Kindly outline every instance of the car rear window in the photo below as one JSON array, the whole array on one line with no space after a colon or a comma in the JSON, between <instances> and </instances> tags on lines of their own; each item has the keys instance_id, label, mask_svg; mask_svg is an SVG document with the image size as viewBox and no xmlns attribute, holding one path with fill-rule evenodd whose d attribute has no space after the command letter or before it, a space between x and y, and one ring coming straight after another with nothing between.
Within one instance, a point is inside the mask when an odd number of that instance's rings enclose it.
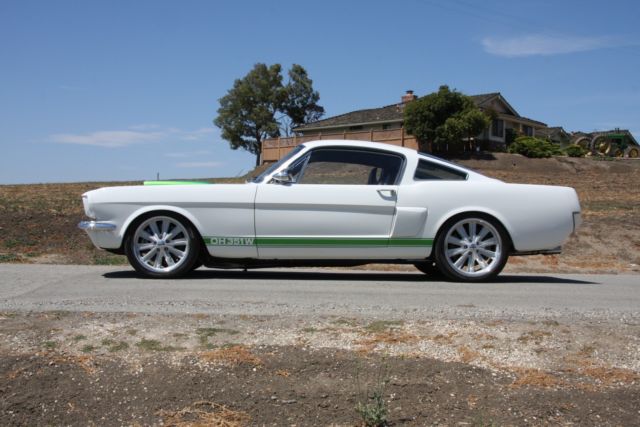
<instances>
[{"instance_id":1,"label":"car rear window","mask_svg":"<svg viewBox=\"0 0 640 427\"><path fill-rule=\"evenodd\" d=\"M420 160L416 169L414 176L414 180L466 180L468 175L467 173L441 164L424 160Z\"/></svg>"}]
</instances>

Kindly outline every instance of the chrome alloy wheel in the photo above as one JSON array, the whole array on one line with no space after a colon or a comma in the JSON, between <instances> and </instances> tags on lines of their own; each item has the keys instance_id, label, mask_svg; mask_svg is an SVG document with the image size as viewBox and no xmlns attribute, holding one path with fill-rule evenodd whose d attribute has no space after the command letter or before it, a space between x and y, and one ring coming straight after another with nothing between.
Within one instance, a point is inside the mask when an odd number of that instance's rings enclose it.
<instances>
[{"instance_id":1,"label":"chrome alloy wheel","mask_svg":"<svg viewBox=\"0 0 640 427\"><path fill-rule=\"evenodd\" d=\"M488 275L497 267L502 256L503 242L500 233L490 222L477 218L466 218L450 227L445 237L444 244L445 258L449 266L457 273L466 277L476 277Z\"/></svg>"},{"instance_id":2,"label":"chrome alloy wheel","mask_svg":"<svg viewBox=\"0 0 640 427\"><path fill-rule=\"evenodd\" d=\"M181 267L188 257L191 247L189 235L185 227L174 218L166 216L156 216L146 220L137 227L132 244L133 254L140 265L153 273L170 273Z\"/></svg>"}]
</instances>

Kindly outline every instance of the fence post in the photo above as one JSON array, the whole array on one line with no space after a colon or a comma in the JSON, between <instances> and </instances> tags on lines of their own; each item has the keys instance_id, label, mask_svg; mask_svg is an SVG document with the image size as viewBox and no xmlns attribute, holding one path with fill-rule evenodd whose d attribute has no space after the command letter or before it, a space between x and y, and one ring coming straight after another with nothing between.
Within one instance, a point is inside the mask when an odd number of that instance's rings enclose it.
<instances>
[{"instance_id":1,"label":"fence post","mask_svg":"<svg viewBox=\"0 0 640 427\"><path fill-rule=\"evenodd\" d=\"M347 138L347 133L346 128L343 132L343 140L346 140Z\"/></svg>"},{"instance_id":2,"label":"fence post","mask_svg":"<svg viewBox=\"0 0 640 427\"><path fill-rule=\"evenodd\" d=\"M373 142L373 133L374 135L373 127L370 131L370 141Z\"/></svg>"},{"instance_id":3,"label":"fence post","mask_svg":"<svg viewBox=\"0 0 640 427\"><path fill-rule=\"evenodd\" d=\"M401 126L401 146L404 147L405 145L405 135L404 126Z\"/></svg>"}]
</instances>

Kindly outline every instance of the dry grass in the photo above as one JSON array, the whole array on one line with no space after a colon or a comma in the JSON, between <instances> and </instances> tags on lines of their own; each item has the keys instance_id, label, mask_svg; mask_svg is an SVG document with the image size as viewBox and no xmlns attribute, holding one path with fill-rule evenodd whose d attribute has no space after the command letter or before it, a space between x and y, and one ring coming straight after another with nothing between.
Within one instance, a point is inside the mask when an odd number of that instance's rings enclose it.
<instances>
[{"instance_id":1,"label":"dry grass","mask_svg":"<svg viewBox=\"0 0 640 427\"><path fill-rule=\"evenodd\" d=\"M529 331L522 334L518 339L518 341L526 344L532 341L537 344L540 344L545 338L553 335L549 332L540 330L532 330L534 331Z\"/></svg>"},{"instance_id":2,"label":"dry grass","mask_svg":"<svg viewBox=\"0 0 640 427\"><path fill-rule=\"evenodd\" d=\"M414 334L408 333L404 331L391 330L381 333L377 333L356 342L356 344L367 346L372 346L374 347L380 344L394 345L414 343L419 341L419 337Z\"/></svg>"},{"instance_id":3,"label":"dry grass","mask_svg":"<svg viewBox=\"0 0 640 427\"><path fill-rule=\"evenodd\" d=\"M481 358L481 354L474 350L473 350L468 347L463 345L457 348L458 353L460 357L460 361L463 363L469 363L479 358Z\"/></svg>"},{"instance_id":4,"label":"dry grass","mask_svg":"<svg viewBox=\"0 0 640 427\"><path fill-rule=\"evenodd\" d=\"M517 369L513 371L516 373L517 377L511 385L511 387L524 387L549 388L556 388L565 385L564 381L551 374L538 369Z\"/></svg>"},{"instance_id":5,"label":"dry grass","mask_svg":"<svg viewBox=\"0 0 640 427\"><path fill-rule=\"evenodd\" d=\"M598 366L589 366L591 367L586 367L580 370L581 373L595 380L599 383L605 386L624 385L630 385L640 381L640 375L633 371L628 369Z\"/></svg>"},{"instance_id":6,"label":"dry grass","mask_svg":"<svg viewBox=\"0 0 640 427\"><path fill-rule=\"evenodd\" d=\"M591 357L595 351L594 345L583 345L578 353L565 357L565 362L567 366L565 372L571 372L580 376L593 382L580 384L581 387L588 390L595 390L602 387L626 386L636 384L640 382L640 374L634 370L603 365L595 361Z\"/></svg>"},{"instance_id":7,"label":"dry grass","mask_svg":"<svg viewBox=\"0 0 640 427\"><path fill-rule=\"evenodd\" d=\"M234 345L226 348L217 349L201 353L200 357L207 362L218 363L230 366L234 366L243 364L257 366L263 366L263 361L255 355L246 347L242 345Z\"/></svg>"},{"instance_id":8,"label":"dry grass","mask_svg":"<svg viewBox=\"0 0 640 427\"><path fill-rule=\"evenodd\" d=\"M199 401L178 411L169 411L163 410L159 411L159 415L163 418L163 426L172 427L241 427L249 424L250 417L247 413L239 411L234 411L222 405L207 401Z\"/></svg>"},{"instance_id":9,"label":"dry grass","mask_svg":"<svg viewBox=\"0 0 640 427\"><path fill-rule=\"evenodd\" d=\"M50 358L50 363L58 365L65 364L76 365L80 367L86 374L92 375L96 372L95 366L95 362L93 357L88 355L56 355Z\"/></svg>"},{"instance_id":10,"label":"dry grass","mask_svg":"<svg viewBox=\"0 0 640 427\"><path fill-rule=\"evenodd\" d=\"M417 342L420 338L414 334L404 331L404 321L386 320L378 320L370 323L363 328L363 332L367 335L362 339L355 342L355 344L360 346L359 352L366 353L373 351L379 345L391 345L408 344Z\"/></svg>"},{"instance_id":11,"label":"dry grass","mask_svg":"<svg viewBox=\"0 0 640 427\"><path fill-rule=\"evenodd\" d=\"M453 338L458 335L459 335L459 332L455 331L445 334L438 334L434 336L429 338L431 340L435 342L436 343L443 345L448 344L452 344L453 342Z\"/></svg>"},{"instance_id":12,"label":"dry grass","mask_svg":"<svg viewBox=\"0 0 640 427\"><path fill-rule=\"evenodd\" d=\"M282 369L275 371L276 376L277 375L286 378L290 376L290 372L286 370Z\"/></svg>"}]
</instances>

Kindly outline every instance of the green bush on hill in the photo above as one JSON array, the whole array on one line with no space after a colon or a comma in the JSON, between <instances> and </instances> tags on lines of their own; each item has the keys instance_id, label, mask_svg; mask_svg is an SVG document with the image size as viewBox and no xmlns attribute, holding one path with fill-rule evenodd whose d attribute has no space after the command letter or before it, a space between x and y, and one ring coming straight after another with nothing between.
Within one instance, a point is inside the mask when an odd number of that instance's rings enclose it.
<instances>
[{"instance_id":1,"label":"green bush on hill","mask_svg":"<svg viewBox=\"0 0 640 427\"><path fill-rule=\"evenodd\" d=\"M575 144L574 144L567 146L565 149L566 154L570 157L584 157L589 151L583 147L579 145Z\"/></svg>"},{"instance_id":2,"label":"green bush on hill","mask_svg":"<svg viewBox=\"0 0 640 427\"><path fill-rule=\"evenodd\" d=\"M518 137L509 147L508 150L511 153L520 154L532 158L547 158L556 155L562 155L563 153L559 146L546 140L527 136Z\"/></svg>"}]
</instances>

